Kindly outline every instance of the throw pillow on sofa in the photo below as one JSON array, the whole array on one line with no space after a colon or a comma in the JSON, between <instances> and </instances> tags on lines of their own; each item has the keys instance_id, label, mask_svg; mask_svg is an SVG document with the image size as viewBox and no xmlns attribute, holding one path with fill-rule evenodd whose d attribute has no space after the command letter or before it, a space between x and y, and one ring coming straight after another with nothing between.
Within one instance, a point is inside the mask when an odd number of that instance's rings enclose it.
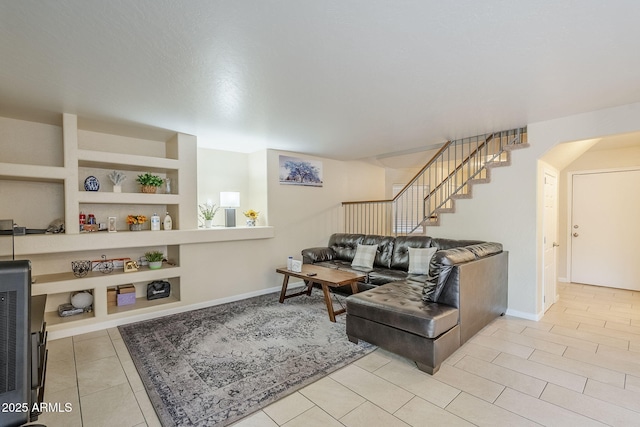
<instances>
[{"instance_id":1,"label":"throw pillow on sofa","mask_svg":"<svg viewBox=\"0 0 640 427\"><path fill-rule=\"evenodd\" d=\"M358 267L363 268L372 269L375 259L377 249L377 245L366 245L358 244L357 249L355 255L351 264L352 267Z\"/></svg>"},{"instance_id":2,"label":"throw pillow on sofa","mask_svg":"<svg viewBox=\"0 0 640 427\"><path fill-rule=\"evenodd\" d=\"M410 274L425 275L429 273L429 268L431 259L437 250L437 247L427 248L414 248L408 247L409 257L409 264L408 273Z\"/></svg>"}]
</instances>

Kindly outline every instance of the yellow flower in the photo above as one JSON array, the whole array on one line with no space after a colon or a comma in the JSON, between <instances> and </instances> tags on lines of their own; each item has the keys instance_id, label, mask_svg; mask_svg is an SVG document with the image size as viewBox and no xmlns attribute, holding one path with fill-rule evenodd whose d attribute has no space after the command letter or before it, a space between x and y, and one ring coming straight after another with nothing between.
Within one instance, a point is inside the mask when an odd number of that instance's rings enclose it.
<instances>
[{"instance_id":1,"label":"yellow flower","mask_svg":"<svg viewBox=\"0 0 640 427\"><path fill-rule=\"evenodd\" d=\"M252 220L257 220L259 215L259 212L255 211L252 209L242 213L248 218Z\"/></svg>"},{"instance_id":2,"label":"yellow flower","mask_svg":"<svg viewBox=\"0 0 640 427\"><path fill-rule=\"evenodd\" d=\"M147 220L146 216L142 215L128 215L127 220L127 224L142 224L147 221Z\"/></svg>"}]
</instances>

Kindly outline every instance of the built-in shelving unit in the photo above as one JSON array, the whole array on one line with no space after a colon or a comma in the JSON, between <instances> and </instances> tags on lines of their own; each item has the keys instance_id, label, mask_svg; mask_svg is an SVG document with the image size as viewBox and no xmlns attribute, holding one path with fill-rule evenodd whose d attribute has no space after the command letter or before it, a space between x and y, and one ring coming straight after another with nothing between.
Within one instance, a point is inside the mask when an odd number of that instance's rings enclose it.
<instances>
[{"instance_id":1,"label":"built-in shelving unit","mask_svg":"<svg viewBox=\"0 0 640 427\"><path fill-rule=\"evenodd\" d=\"M0 206L0 218L12 218L20 225L32 228L42 228L58 217L65 219L65 233L52 235L34 234L15 237L15 253L18 258L32 259L35 281L32 287L32 295L47 295L45 318L48 330L53 332L104 323L181 306L189 272L179 265L182 245L273 237L273 229L268 227L198 230L197 215L196 137L169 131L128 125L122 126L88 121L71 114L63 114L59 125L35 124L37 137L9 129L0 135L9 135L8 139L0 140L0 149L8 153L0 163L0 184L12 203ZM72 260L99 258L99 253L120 254L135 259L147 250L162 248L172 265L165 264L159 271L143 267L135 272L114 271L109 274L93 272L82 278L75 277L69 268ZM140 214L150 217L156 211L162 218L167 211L172 216L174 230L128 232L126 221L127 214ZM89 289L94 298L93 310L79 315L60 317L57 312L58 305L69 301L72 293ZM150 172L171 180L171 193L162 187L157 195L141 193L135 179L137 174ZM107 288L133 283L136 289L136 304L124 306L107 306ZM78 219L81 212L94 214L98 222L106 223L109 217L117 217L117 232L81 232ZM146 284L154 280L167 280L172 284L170 297L146 301ZM107 175L114 170L122 171L128 176L120 192L115 192ZM99 191L84 191L84 181L88 175L97 177L101 184ZM17 142L34 153L32 163L25 163L24 151L10 150ZM0 244L0 259L6 259L11 253ZM12 126L11 121L0 118L0 126ZM16 129L25 128L21 123Z\"/></svg>"}]
</instances>

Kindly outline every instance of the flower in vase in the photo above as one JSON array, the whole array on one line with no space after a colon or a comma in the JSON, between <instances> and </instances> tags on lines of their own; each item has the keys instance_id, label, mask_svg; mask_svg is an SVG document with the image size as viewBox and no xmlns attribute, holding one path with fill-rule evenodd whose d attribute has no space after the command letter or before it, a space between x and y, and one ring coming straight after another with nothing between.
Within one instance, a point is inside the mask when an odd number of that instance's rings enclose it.
<instances>
[{"instance_id":1,"label":"flower in vase","mask_svg":"<svg viewBox=\"0 0 640 427\"><path fill-rule=\"evenodd\" d=\"M256 211L252 209L242 213L250 220L256 221L257 220L259 216L259 212Z\"/></svg>"},{"instance_id":2,"label":"flower in vase","mask_svg":"<svg viewBox=\"0 0 640 427\"><path fill-rule=\"evenodd\" d=\"M127 224L131 225L132 224L142 224L147 221L147 217L143 215L128 215L127 220Z\"/></svg>"}]
</instances>

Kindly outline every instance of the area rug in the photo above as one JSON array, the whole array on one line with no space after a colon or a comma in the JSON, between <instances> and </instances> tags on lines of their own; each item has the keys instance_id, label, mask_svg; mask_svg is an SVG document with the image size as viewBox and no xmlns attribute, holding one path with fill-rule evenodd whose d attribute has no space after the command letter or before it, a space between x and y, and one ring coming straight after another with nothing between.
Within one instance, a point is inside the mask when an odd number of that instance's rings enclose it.
<instances>
[{"instance_id":1,"label":"area rug","mask_svg":"<svg viewBox=\"0 0 640 427\"><path fill-rule=\"evenodd\" d=\"M330 322L321 292L315 289L311 296L301 296L285 300L283 304L278 303L278 294L270 294L231 303L118 327L132 357L152 403L163 426L224 426L238 420L356 360L374 350L374 346L361 342L357 345L348 341L345 331L345 316L337 316L337 323Z\"/></svg>"}]
</instances>

